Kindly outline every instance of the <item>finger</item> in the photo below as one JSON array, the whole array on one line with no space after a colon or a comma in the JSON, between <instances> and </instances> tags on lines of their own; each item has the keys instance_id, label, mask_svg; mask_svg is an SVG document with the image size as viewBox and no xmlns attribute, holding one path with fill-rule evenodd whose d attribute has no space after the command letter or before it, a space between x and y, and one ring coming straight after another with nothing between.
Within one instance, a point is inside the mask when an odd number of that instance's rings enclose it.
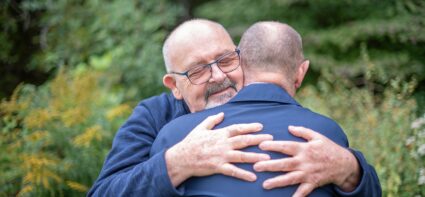
<instances>
[{"instance_id":1,"label":"finger","mask_svg":"<svg viewBox=\"0 0 425 197\"><path fill-rule=\"evenodd\" d=\"M241 149L250 146L257 145L264 141L271 140L273 140L273 136L269 134L262 134L254 135L250 134L252 135L240 135L229 138L229 142L231 143L233 149Z\"/></svg>"},{"instance_id":2,"label":"finger","mask_svg":"<svg viewBox=\"0 0 425 197\"><path fill-rule=\"evenodd\" d=\"M242 169L237 167L232 164L228 163L226 163L221 166L219 170L222 174L240 179L247 181L253 182L254 181L257 179L256 175L253 173Z\"/></svg>"},{"instance_id":3,"label":"finger","mask_svg":"<svg viewBox=\"0 0 425 197\"><path fill-rule=\"evenodd\" d=\"M231 137L239 135L247 134L255 132L261 131L263 127L262 124L258 123L249 123L247 124L237 124L231 125L227 127L223 128L224 129L228 131L229 135L229 137Z\"/></svg>"},{"instance_id":4,"label":"finger","mask_svg":"<svg viewBox=\"0 0 425 197\"><path fill-rule=\"evenodd\" d=\"M272 178L268 179L267 180L263 182L263 188L268 189L272 189L278 187L283 187L291 185L294 185L302 182L303 174L305 174L300 171L294 171L289 173Z\"/></svg>"},{"instance_id":5,"label":"finger","mask_svg":"<svg viewBox=\"0 0 425 197\"><path fill-rule=\"evenodd\" d=\"M293 158L294 157L290 157L286 158L278 159L273 160L261 161L254 164L254 170L259 172L266 171L279 172L277 171L283 172L287 172L297 170L299 165L300 164L298 160Z\"/></svg>"},{"instance_id":6,"label":"finger","mask_svg":"<svg viewBox=\"0 0 425 197\"><path fill-rule=\"evenodd\" d=\"M270 156L266 154L262 153L256 153L237 151L231 151L226 154L227 158L227 162L228 161L232 163L253 163L261 161L269 160L270 158Z\"/></svg>"},{"instance_id":7,"label":"finger","mask_svg":"<svg viewBox=\"0 0 425 197\"><path fill-rule=\"evenodd\" d=\"M315 187L314 186L314 185L307 183L302 183L297 189L293 196L294 197L304 197L311 193Z\"/></svg>"},{"instance_id":8,"label":"finger","mask_svg":"<svg viewBox=\"0 0 425 197\"><path fill-rule=\"evenodd\" d=\"M224 118L224 113L222 112L219 113L208 117L198 125L195 129L197 128L210 129L214 128L214 126L220 123Z\"/></svg>"},{"instance_id":9,"label":"finger","mask_svg":"<svg viewBox=\"0 0 425 197\"><path fill-rule=\"evenodd\" d=\"M278 152L289 155L295 155L300 152L301 149L302 151L302 145L303 147L304 143L289 141L264 141L259 144L259 148L262 150L269 151L273 151Z\"/></svg>"},{"instance_id":10,"label":"finger","mask_svg":"<svg viewBox=\"0 0 425 197\"><path fill-rule=\"evenodd\" d=\"M320 137L321 135L318 133L310 129L304 127L296 126L288 126L288 128L289 132L295 136L303 138L307 140L307 141L311 141L312 140Z\"/></svg>"}]
</instances>

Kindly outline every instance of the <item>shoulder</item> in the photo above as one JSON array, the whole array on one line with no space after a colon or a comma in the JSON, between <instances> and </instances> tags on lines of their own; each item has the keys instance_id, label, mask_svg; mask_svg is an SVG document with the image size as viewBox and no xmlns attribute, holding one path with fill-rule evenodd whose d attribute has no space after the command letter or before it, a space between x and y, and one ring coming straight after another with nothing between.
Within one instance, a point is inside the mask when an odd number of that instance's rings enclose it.
<instances>
[{"instance_id":1,"label":"shoulder","mask_svg":"<svg viewBox=\"0 0 425 197\"><path fill-rule=\"evenodd\" d=\"M186 134L193 130L195 127L208 117L212 115L218 114L218 113L223 111L223 107L222 106L202 111L199 112L186 114L179 117L173 120L168 123L161 129L160 133L164 133L165 135L169 135L168 132L172 132L176 130L176 129L179 130L179 135L182 134Z\"/></svg>"},{"instance_id":2,"label":"shoulder","mask_svg":"<svg viewBox=\"0 0 425 197\"><path fill-rule=\"evenodd\" d=\"M310 127L317 132L318 132L332 140L342 146L346 147L349 145L347 137L340 125L334 120L333 119L322 114L317 113L310 110L311 109L303 108L304 114L305 114L304 118L308 120Z\"/></svg>"},{"instance_id":3,"label":"shoulder","mask_svg":"<svg viewBox=\"0 0 425 197\"><path fill-rule=\"evenodd\" d=\"M162 93L162 94L150 97L140 101L137 107L153 108L162 107L171 108L175 108L184 107L185 103L181 100L176 99L171 93Z\"/></svg>"},{"instance_id":4,"label":"shoulder","mask_svg":"<svg viewBox=\"0 0 425 197\"><path fill-rule=\"evenodd\" d=\"M164 130L167 130L172 129L178 127L183 129L184 128L193 128L200 123L207 117L208 117L210 113L207 113L207 111L200 111L202 112L191 113L180 116L166 124L162 130L161 128L161 133L163 129Z\"/></svg>"},{"instance_id":5,"label":"shoulder","mask_svg":"<svg viewBox=\"0 0 425 197\"><path fill-rule=\"evenodd\" d=\"M139 102L137 106L134 108L132 113L120 130L128 130L146 132L152 132L157 133L165 124L174 119L178 117L187 113L186 108L184 102L178 100L174 98L174 96L169 93L163 93L156 96L149 97Z\"/></svg>"},{"instance_id":6,"label":"shoulder","mask_svg":"<svg viewBox=\"0 0 425 197\"><path fill-rule=\"evenodd\" d=\"M156 119L162 117L166 118L167 122L180 116L188 113L189 111L186 105L183 100L179 100L174 97L171 93L162 93L162 94L145 99L139 102L134 111L136 112L141 111L147 111L152 116Z\"/></svg>"}]
</instances>

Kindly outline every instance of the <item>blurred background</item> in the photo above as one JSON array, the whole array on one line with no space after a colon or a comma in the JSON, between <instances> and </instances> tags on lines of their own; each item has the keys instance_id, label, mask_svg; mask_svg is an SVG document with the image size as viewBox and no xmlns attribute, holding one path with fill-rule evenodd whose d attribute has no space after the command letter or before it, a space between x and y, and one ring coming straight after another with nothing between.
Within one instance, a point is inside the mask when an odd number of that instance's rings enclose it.
<instances>
[{"instance_id":1,"label":"blurred background","mask_svg":"<svg viewBox=\"0 0 425 197\"><path fill-rule=\"evenodd\" d=\"M306 80L296 99L303 105L333 118L343 127L349 138L351 146L362 151L370 163L375 166L381 182L384 196L425 196L425 1L419 0L237 0L229 1L193 0L1 0L0 5L0 160L0 196L83 196L96 179L111 145L114 134L140 100L167 91L162 85L162 77L165 72L161 51L162 44L166 36L173 28L184 20L201 17L217 21L227 29L237 44L244 30L255 22L262 20L275 20L289 24L303 36L305 55L312 63Z\"/></svg>"}]
</instances>

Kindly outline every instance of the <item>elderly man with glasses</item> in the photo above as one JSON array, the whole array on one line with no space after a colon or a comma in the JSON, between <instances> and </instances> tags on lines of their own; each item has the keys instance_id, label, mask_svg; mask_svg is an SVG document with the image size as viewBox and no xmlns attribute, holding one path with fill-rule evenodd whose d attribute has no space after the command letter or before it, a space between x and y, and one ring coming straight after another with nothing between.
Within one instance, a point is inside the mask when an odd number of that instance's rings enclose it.
<instances>
[{"instance_id":1,"label":"elderly man with glasses","mask_svg":"<svg viewBox=\"0 0 425 197\"><path fill-rule=\"evenodd\" d=\"M162 127L170 121L190 112L197 112L224 104L236 95L243 87L243 74L241 69L239 52L225 29L220 25L214 22L206 20L192 20L181 25L172 32L164 44L163 52L167 73L163 79L164 85L170 89L172 94L164 94L142 101L135 109L131 117L120 129L116 135L112 149L97 180L88 194L96 196L172 196L182 194L184 188L178 188L184 181L191 177L221 174L247 181L254 181L258 178L252 171L238 167L234 163L253 163L270 160L269 154L244 152L239 150L250 146L256 146L264 141L272 140L272 136L268 134L245 135L260 132L263 126L257 123L232 125L221 129L216 132L209 130L223 119L223 117L213 117L206 120L196 128L181 142L174 146L161 150L150 156L151 147ZM326 173L329 168L340 168L339 175L329 171L329 176L351 177L352 179L346 180L353 190L358 184L361 192L365 184L375 181L370 178L370 170L363 157L358 154L353 155L344 148L337 146L338 152L333 153L333 159L344 158L342 162L321 159L329 155L325 150L314 156L302 153L304 157L309 157L304 161L311 165L317 165L316 169L322 173L305 172L305 181L332 182ZM186 132L178 129L174 133ZM332 145L324 142L323 146Z\"/></svg>"}]
</instances>

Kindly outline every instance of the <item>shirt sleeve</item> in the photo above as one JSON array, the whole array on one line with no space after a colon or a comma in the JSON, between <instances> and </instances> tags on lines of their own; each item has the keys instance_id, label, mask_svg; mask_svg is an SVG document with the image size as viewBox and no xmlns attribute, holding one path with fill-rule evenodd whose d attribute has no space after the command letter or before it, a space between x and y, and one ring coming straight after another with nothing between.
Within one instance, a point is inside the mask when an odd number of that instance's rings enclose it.
<instances>
[{"instance_id":1,"label":"shirt sleeve","mask_svg":"<svg viewBox=\"0 0 425 197\"><path fill-rule=\"evenodd\" d=\"M375 170L373 166L369 165L361 152L351 149L349 149L353 154L356 158L360 166L360 168L362 172L360 182L356 189L354 191L350 192L345 192L341 190L336 186L334 186L336 191L339 196L346 197L362 197L366 196L371 197L380 197L382 196L382 192L379 180Z\"/></svg>"},{"instance_id":2,"label":"shirt sleeve","mask_svg":"<svg viewBox=\"0 0 425 197\"><path fill-rule=\"evenodd\" d=\"M374 167L368 164L365 158L361 152L353 149L349 148L349 143L347 137L340 126L335 122L329 118L329 120L333 121L328 124L329 128L324 129L324 135L338 144L343 147L347 148L356 158L358 162L361 172L361 176L360 181L358 185L354 191L350 192L345 192L343 191L335 185L333 185L335 191L338 196L347 197L381 197L382 193L380 183Z\"/></svg>"},{"instance_id":3,"label":"shirt sleeve","mask_svg":"<svg viewBox=\"0 0 425 197\"><path fill-rule=\"evenodd\" d=\"M114 139L113 144L98 178L87 195L88 196L175 196L182 193L173 187L167 173L165 159L164 155L165 151L149 157L151 147L161 127L167 122L186 112L174 112L184 108L174 108L175 102L171 102L164 96L161 97L157 96L152 99L143 101L134 109L133 113L124 125L118 131Z\"/></svg>"}]
</instances>

